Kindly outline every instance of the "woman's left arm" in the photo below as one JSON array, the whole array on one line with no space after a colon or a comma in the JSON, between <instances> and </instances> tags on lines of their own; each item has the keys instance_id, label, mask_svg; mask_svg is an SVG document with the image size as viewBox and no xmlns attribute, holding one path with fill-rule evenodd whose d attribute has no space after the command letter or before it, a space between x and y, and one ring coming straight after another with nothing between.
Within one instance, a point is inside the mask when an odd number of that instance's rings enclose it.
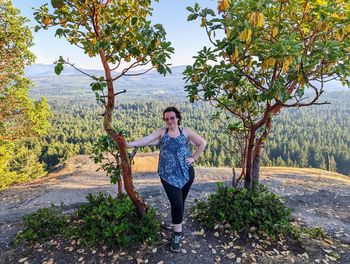
<instances>
[{"instance_id":1,"label":"woman's left arm","mask_svg":"<svg viewBox=\"0 0 350 264\"><path fill-rule=\"evenodd\" d=\"M191 163L197 160L202 152L203 152L206 146L206 141L200 136L194 132L187 128L185 128L185 133L192 144L193 142L196 147L195 151L192 156L186 159L187 163Z\"/></svg>"}]
</instances>

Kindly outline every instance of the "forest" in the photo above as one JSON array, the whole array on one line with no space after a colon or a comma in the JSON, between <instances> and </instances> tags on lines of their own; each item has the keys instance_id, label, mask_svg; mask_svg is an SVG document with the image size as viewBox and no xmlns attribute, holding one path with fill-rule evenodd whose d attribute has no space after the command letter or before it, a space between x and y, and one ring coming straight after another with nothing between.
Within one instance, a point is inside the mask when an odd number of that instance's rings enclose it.
<instances>
[{"instance_id":1,"label":"forest","mask_svg":"<svg viewBox=\"0 0 350 264\"><path fill-rule=\"evenodd\" d=\"M286 109L276 116L271 136L267 142L262 165L269 166L314 167L338 172L350 176L350 133L348 129L350 122L350 110L349 91L337 91L325 95L322 100L331 104L297 109ZM99 136L104 134L101 115L103 109L95 103L92 93L88 93L83 97L74 93L74 88L70 96L61 95L62 90L54 95L48 95L48 101L54 114L50 121L52 125L48 135L27 141L17 146L17 158L13 160L13 169L27 172L29 178L37 177L39 167L49 172L57 164L72 156L84 154L91 154L93 144ZM163 109L171 104L177 106L183 113L183 125L192 129L205 138L208 143L207 148L195 165L202 166L224 166L235 167L239 166L238 155L232 146L236 143L224 131L224 125L212 119L214 111L209 103L199 102L193 104L189 103L183 95L177 97L167 96L163 101L140 95L135 97L128 103L120 103L115 112L114 126L126 136L127 140L133 140L144 136L164 125L161 116ZM140 150L145 152L156 151L158 147L146 147ZM128 97L123 95L119 100L126 101ZM32 154L26 156L27 152Z\"/></svg>"}]
</instances>

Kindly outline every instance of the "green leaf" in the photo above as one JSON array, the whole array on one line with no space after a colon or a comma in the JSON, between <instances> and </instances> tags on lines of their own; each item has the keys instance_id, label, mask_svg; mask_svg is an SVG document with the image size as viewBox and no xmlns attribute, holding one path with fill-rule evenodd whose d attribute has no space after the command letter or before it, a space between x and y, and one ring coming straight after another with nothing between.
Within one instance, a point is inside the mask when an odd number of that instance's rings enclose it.
<instances>
[{"instance_id":1,"label":"green leaf","mask_svg":"<svg viewBox=\"0 0 350 264\"><path fill-rule=\"evenodd\" d=\"M189 6L185 8L190 12L194 12L194 9L192 7Z\"/></svg>"},{"instance_id":2,"label":"green leaf","mask_svg":"<svg viewBox=\"0 0 350 264\"><path fill-rule=\"evenodd\" d=\"M198 3L195 3L194 9L197 13L199 11L200 7Z\"/></svg>"},{"instance_id":3,"label":"green leaf","mask_svg":"<svg viewBox=\"0 0 350 264\"><path fill-rule=\"evenodd\" d=\"M92 89L92 91L96 91L94 92L98 91L102 91L103 89L100 82L95 82L97 83L93 83L90 85Z\"/></svg>"},{"instance_id":4,"label":"green leaf","mask_svg":"<svg viewBox=\"0 0 350 264\"><path fill-rule=\"evenodd\" d=\"M131 21L131 24L134 25L137 23L138 19L138 17L133 17Z\"/></svg>"},{"instance_id":5,"label":"green leaf","mask_svg":"<svg viewBox=\"0 0 350 264\"><path fill-rule=\"evenodd\" d=\"M41 26L38 25L34 27L34 31L37 32L41 29Z\"/></svg>"},{"instance_id":6,"label":"green leaf","mask_svg":"<svg viewBox=\"0 0 350 264\"><path fill-rule=\"evenodd\" d=\"M298 92L298 96L301 98L304 94L304 89L299 89Z\"/></svg>"},{"instance_id":7,"label":"green leaf","mask_svg":"<svg viewBox=\"0 0 350 264\"><path fill-rule=\"evenodd\" d=\"M192 14L188 16L187 21L191 21L197 19L198 18L198 14Z\"/></svg>"},{"instance_id":8,"label":"green leaf","mask_svg":"<svg viewBox=\"0 0 350 264\"><path fill-rule=\"evenodd\" d=\"M54 70L56 74L56 75L60 75L63 70L64 67L63 66L61 63L57 63L57 65L56 65Z\"/></svg>"}]
</instances>

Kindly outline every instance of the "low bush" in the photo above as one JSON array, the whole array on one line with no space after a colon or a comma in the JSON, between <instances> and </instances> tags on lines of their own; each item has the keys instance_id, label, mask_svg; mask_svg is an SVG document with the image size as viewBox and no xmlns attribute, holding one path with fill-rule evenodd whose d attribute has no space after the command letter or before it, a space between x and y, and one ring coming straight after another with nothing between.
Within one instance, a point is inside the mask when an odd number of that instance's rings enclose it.
<instances>
[{"instance_id":1,"label":"low bush","mask_svg":"<svg viewBox=\"0 0 350 264\"><path fill-rule=\"evenodd\" d=\"M48 208L43 208L38 210L34 213L23 218L25 227L26 227L23 231L18 233L16 238L16 242L24 241L33 242L45 239L50 238L50 239L57 235L65 232L66 225L69 221L69 216L62 214L61 208L54 205L50 205L52 206Z\"/></svg>"},{"instance_id":2,"label":"low bush","mask_svg":"<svg viewBox=\"0 0 350 264\"><path fill-rule=\"evenodd\" d=\"M157 234L160 229L160 225L155 216L155 210L151 209L147 214L141 217L139 215L136 208L130 199L126 195L114 198L101 193L97 196L89 194L87 197L88 203L80 206L76 213L76 217L82 221L77 227L77 235L89 244L95 245L102 241L109 245L117 245L125 247L129 246L133 243L148 241L151 244L155 242L157 238Z\"/></svg>"},{"instance_id":3,"label":"low bush","mask_svg":"<svg viewBox=\"0 0 350 264\"><path fill-rule=\"evenodd\" d=\"M240 231L247 231L253 227L268 234L273 237L281 233L286 235L290 230L291 211L284 204L278 196L268 191L267 187L260 185L256 185L254 189L250 191L244 188L226 187L221 183L217 183L217 191L209 196L207 201L199 201L196 205L191 208L191 212L195 219L199 221L202 226L212 229L217 225L228 226L233 230Z\"/></svg>"},{"instance_id":4,"label":"low bush","mask_svg":"<svg viewBox=\"0 0 350 264\"><path fill-rule=\"evenodd\" d=\"M47 239L51 239L56 236L66 237L70 236L74 236L78 238L84 243L88 245L104 245L126 247L132 246L134 244L146 242L152 245L156 242L160 228L160 224L156 217L155 209L149 210L144 216L140 216L136 208L128 196L124 195L121 197L114 197L100 193L99 195L95 195L89 194L87 197L88 203L82 205L71 215L63 215L61 209L53 205L49 208L40 209L31 215L24 217L25 229L17 234L16 242L26 241L31 243Z\"/></svg>"}]
</instances>

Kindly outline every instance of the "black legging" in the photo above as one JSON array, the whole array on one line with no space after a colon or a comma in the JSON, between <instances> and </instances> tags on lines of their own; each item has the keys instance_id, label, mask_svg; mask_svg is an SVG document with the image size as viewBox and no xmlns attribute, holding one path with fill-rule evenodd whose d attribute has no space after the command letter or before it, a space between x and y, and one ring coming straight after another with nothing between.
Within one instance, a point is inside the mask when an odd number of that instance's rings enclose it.
<instances>
[{"instance_id":1,"label":"black legging","mask_svg":"<svg viewBox=\"0 0 350 264\"><path fill-rule=\"evenodd\" d=\"M182 223L184 212L184 210L185 200L193 182L195 175L194 168L190 165L189 172L189 180L181 189L171 185L162 179L161 180L163 186L165 190L171 205L171 210L172 220L173 224L178 224Z\"/></svg>"}]
</instances>

